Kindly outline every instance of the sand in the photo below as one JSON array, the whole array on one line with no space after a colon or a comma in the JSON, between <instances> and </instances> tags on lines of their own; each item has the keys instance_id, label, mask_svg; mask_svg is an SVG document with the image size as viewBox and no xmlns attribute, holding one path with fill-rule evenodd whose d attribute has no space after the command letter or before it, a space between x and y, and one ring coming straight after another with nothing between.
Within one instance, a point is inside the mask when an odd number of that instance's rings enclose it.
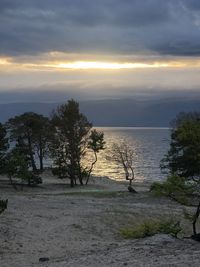
<instances>
[{"instance_id":1,"label":"sand","mask_svg":"<svg viewBox=\"0 0 200 267\"><path fill-rule=\"evenodd\" d=\"M93 178L87 187L77 187L72 189L63 181L54 178L47 172L44 177L44 184L37 188L26 188L22 191L15 191L9 186L1 182L0 194L2 199L9 198L9 207L0 217L0 267L29 267L33 266L58 267L70 266L75 267L132 266L200 266L200 243L187 239L176 239L167 235L157 235L143 239L129 240L123 239L119 233L120 229L125 226L135 225L141 222L146 218L165 217L170 216L181 217L185 235L191 235L191 226L182 217L183 206L176 203L166 198L156 198L151 196L146 185L142 184L135 184L138 194L127 193L127 183L123 182L119 183L106 178Z\"/></svg>"}]
</instances>

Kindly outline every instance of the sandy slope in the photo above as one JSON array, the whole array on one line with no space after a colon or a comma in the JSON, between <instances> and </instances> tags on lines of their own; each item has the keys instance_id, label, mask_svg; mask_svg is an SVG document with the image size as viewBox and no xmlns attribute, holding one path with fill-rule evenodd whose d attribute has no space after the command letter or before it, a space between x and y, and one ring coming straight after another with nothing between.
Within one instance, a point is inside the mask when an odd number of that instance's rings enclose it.
<instances>
[{"instance_id":1,"label":"sandy slope","mask_svg":"<svg viewBox=\"0 0 200 267\"><path fill-rule=\"evenodd\" d=\"M160 235L139 240L125 240L120 237L119 230L122 226L136 224L149 217L178 216L182 213L182 206L163 198L158 199L151 197L146 191L133 195L126 191L126 185L114 182L104 178L94 179L88 187L78 187L74 189L68 188L66 184L61 185L59 180L54 179L46 174L44 185L40 188L26 189L22 192L16 192L5 185L0 188L1 198L9 198L9 209L0 216L0 267L27 267L31 266L60 267L68 266L72 267L91 266L200 266L200 243L186 239L178 240L164 235ZM183 221L186 234L190 233L190 227ZM48 262L38 262L41 257L49 258ZM144 187L137 187L139 191L144 191Z\"/></svg>"}]
</instances>

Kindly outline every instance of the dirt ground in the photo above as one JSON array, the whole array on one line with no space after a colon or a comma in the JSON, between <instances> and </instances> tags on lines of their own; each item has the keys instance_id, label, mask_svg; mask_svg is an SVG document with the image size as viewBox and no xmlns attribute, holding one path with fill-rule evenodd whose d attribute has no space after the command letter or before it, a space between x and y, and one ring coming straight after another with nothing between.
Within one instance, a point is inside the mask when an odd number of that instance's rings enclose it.
<instances>
[{"instance_id":1,"label":"dirt ground","mask_svg":"<svg viewBox=\"0 0 200 267\"><path fill-rule=\"evenodd\" d=\"M122 227L136 225L148 218L176 217L181 218L184 231L183 235L191 235L191 226L182 217L183 207L176 203L165 198L154 198L147 190L147 186L135 184L135 188L140 192L136 194L132 194L127 191L127 184L112 181L106 178L93 178L89 186L71 189L63 181L53 179L48 172L44 178L44 184L37 188L26 188L22 191L16 191L1 181L0 194L1 199L9 198L8 209L0 217L0 267L29 267L33 266L56 267L70 266L71 267L136 266L200 266L200 243L187 239L176 239L166 235L157 235L148 238L132 240L123 239L118 232Z\"/></svg>"}]
</instances>

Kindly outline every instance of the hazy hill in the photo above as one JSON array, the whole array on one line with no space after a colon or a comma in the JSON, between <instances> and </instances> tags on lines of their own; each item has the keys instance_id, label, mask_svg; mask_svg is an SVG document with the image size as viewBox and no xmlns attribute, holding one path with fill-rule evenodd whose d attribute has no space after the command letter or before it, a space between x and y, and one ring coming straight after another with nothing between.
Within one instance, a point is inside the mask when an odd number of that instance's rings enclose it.
<instances>
[{"instance_id":1,"label":"hazy hill","mask_svg":"<svg viewBox=\"0 0 200 267\"><path fill-rule=\"evenodd\" d=\"M189 111L200 110L200 99L169 99L165 98L167 99L141 101L132 99L107 100L85 101L80 102L80 107L82 112L97 126L159 126L169 126L169 122L176 116L176 114L182 111ZM45 115L49 115L51 112L59 103L11 103L7 104L0 104L0 121L5 122L9 118L13 116L21 114L27 111L32 111L44 114Z\"/></svg>"}]
</instances>

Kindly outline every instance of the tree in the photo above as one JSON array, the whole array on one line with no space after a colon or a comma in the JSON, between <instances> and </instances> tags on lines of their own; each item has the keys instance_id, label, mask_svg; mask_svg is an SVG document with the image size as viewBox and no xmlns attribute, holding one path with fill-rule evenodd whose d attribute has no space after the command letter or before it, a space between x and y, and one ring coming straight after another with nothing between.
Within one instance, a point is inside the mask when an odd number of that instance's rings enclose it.
<instances>
[{"instance_id":1,"label":"tree","mask_svg":"<svg viewBox=\"0 0 200 267\"><path fill-rule=\"evenodd\" d=\"M182 113L178 115L176 119L172 122L171 139L170 148L166 156L161 163L161 168L169 170L171 174L176 174L183 177L197 181L199 181L200 175L200 113L194 112L196 113Z\"/></svg>"},{"instance_id":2,"label":"tree","mask_svg":"<svg viewBox=\"0 0 200 267\"><path fill-rule=\"evenodd\" d=\"M42 183L42 179L36 174L32 173L34 172L29 169L29 162L26 157L24 153L21 153L21 150L17 147L15 147L6 155L4 164L3 173L7 175L10 181L10 183L17 191L17 186L18 182L12 180L14 178L21 181L20 184L22 188L25 183L26 183L30 186L32 185L36 185Z\"/></svg>"},{"instance_id":3,"label":"tree","mask_svg":"<svg viewBox=\"0 0 200 267\"><path fill-rule=\"evenodd\" d=\"M94 154L94 159L91 164L90 167L85 169L87 178L86 181L86 185L87 185L91 174L94 167L97 161L98 160L97 155L101 150L105 149L105 144L106 144L104 140L104 134L103 132L99 132L95 129L91 131L88 142L87 148L93 152Z\"/></svg>"},{"instance_id":4,"label":"tree","mask_svg":"<svg viewBox=\"0 0 200 267\"><path fill-rule=\"evenodd\" d=\"M199 201L198 201L196 213L192 216L193 224L193 233L195 238L197 236L196 223L198 218L200 214L200 169L200 113L196 112L190 113L182 113L178 115L176 119L172 122L171 139L170 148L166 156L161 162L161 168L169 170L171 177L170 179L168 178L166 185L171 192L177 190L183 194L187 195L192 192L198 196ZM182 183L178 183L172 179L178 179ZM166 192L166 186L162 186L162 190L164 189ZM180 179L176 177L182 177Z\"/></svg>"},{"instance_id":5,"label":"tree","mask_svg":"<svg viewBox=\"0 0 200 267\"><path fill-rule=\"evenodd\" d=\"M134 155L134 151L129 145L127 141L124 141L119 144L115 143L113 144L111 150L111 154L109 157L110 160L112 160L118 164L121 165L124 171L126 181L127 180L129 180L129 185L128 190L131 192L135 192L135 191L132 187L132 182L134 179L134 159L135 159Z\"/></svg>"},{"instance_id":6,"label":"tree","mask_svg":"<svg viewBox=\"0 0 200 267\"><path fill-rule=\"evenodd\" d=\"M58 174L62 178L69 178L72 187L76 184L78 179L81 185L83 185L83 180L86 176L88 178L92 170L94 163L89 171L83 167L82 160L85 155L87 149L90 148L96 153L100 150L103 144L103 137L102 133L98 133L97 131L89 133L93 125L88 121L87 117L80 112L78 103L72 99L67 102L67 103L60 106L54 112L52 117L52 121L56 129L55 140L51 149L54 160L54 174Z\"/></svg>"},{"instance_id":7,"label":"tree","mask_svg":"<svg viewBox=\"0 0 200 267\"><path fill-rule=\"evenodd\" d=\"M34 148L38 157L40 166L40 171L43 171L44 169L44 158L49 156L49 147L52 141L53 141L54 135L55 130L53 126L48 118L37 114L36 122L35 123L36 129L34 133Z\"/></svg>"},{"instance_id":8,"label":"tree","mask_svg":"<svg viewBox=\"0 0 200 267\"><path fill-rule=\"evenodd\" d=\"M8 142L8 138L6 136L7 134L6 129L0 122L0 172L1 172L4 165L5 158L6 152L7 151L9 147Z\"/></svg>"},{"instance_id":9,"label":"tree","mask_svg":"<svg viewBox=\"0 0 200 267\"><path fill-rule=\"evenodd\" d=\"M9 147L8 142L8 138L6 136L7 134L6 129L0 122L0 173L4 172L3 171L3 170L5 163L5 159L6 153ZM8 200L0 200L0 214L6 209L7 209Z\"/></svg>"},{"instance_id":10,"label":"tree","mask_svg":"<svg viewBox=\"0 0 200 267\"><path fill-rule=\"evenodd\" d=\"M42 115L31 112L28 112L18 116L11 118L6 124L9 132L11 143L13 140L17 147L21 149L21 153L24 153L30 162L33 171L36 171L37 169L36 159L38 159L40 166L40 170L43 171L43 161L44 157L48 154L48 150L49 144L52 134L52 127L48 118Z\"/></svg>"}]
</instances>

